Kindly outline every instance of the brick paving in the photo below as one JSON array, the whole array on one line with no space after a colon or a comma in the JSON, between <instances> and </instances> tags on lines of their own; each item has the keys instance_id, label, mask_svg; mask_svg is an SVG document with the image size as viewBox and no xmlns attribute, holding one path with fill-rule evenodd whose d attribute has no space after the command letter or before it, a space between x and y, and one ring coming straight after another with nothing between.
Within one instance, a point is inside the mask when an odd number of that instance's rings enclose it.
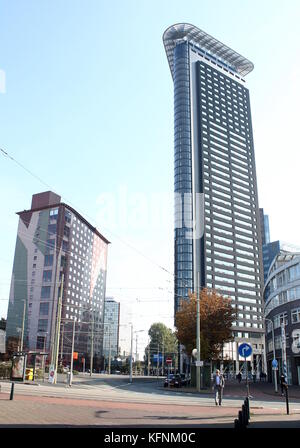
<instances>
[{"instance_id":1,"label":"brick paving","mask_svg":"<svg viewBox=\"0 0 300 448\"><path fill-rule=\"evenodd\" d=\"M162 426L209 427L213 426L232 428L234 420L237 416L237 408L209 406L183 405L174 405L115 402L78 399L15 395L14 400L9 401L9 394L1 393L0 398L0 425L6 427L10 425L31 426L40 425L53 427L58 426L121 426L126 427L149 426L157 427ZM300 410L288 416L278 409L261 408L259 409L251 409L252 416L251 427L266 425L279 426L283 424L300 427Z\"/></svg>"}]
</instances>

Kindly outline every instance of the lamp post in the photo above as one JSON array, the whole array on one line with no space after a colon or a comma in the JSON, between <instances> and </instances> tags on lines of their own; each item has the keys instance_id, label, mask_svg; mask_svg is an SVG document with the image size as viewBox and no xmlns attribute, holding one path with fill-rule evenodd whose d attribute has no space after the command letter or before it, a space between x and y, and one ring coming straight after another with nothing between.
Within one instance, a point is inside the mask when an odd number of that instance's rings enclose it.
<instances>
[{"instance_id":1,"label":"lamp post","mask_svg":"<svg viewBox=\"0 0 300 448\"><path fill-rule=\"evenodd\" d=\"M264 320L269 321L271 323L272 329L272 333L273 351L273 361L276 360L275 347L274 329L274 325L272 320L264 317ZM274 379L275 391L277 394L278 390L277 381L277 376L275 368L274 370Z\"/></svg>"},{"instance_id":2,"label":"lamp post","mask_svg":"<svg viewBox=\"0 0 300 448\"><path fill-rule=\"evenodd\" d=\"M75 333L75 317L73 316L73 323L72 340L71 356L70 375L70 380L69 385L71 388L73 376L73 365L74 351Z\"/></svg>"},{"instance_id":3,"label":"lamp post","mask_svg":"<svg viewBox=\"0 0 300 448\"><path fill-rule=\"evenodd\" d=\"M138 333L146 331L147 330L137 330L133 332L133 325L134 324L130 323L131 327L131 347L130 364L130 383L132 383L132 366L133 350L133 333Z\"/></svg>"},{"instance_id":4,"label":"lamp post","mask_svg":"<svg viewBox=\"0 0 300 448\"><path fill-rule=\"evenodd\" d=\"M24 299L20 300L24 302L23 312L22 323L21 335L20 352L24 351L23 350L24 331L25 323L25 318L26 304L26 300Z\"/></svg>"},{"instance_id":5,"label":"lamp post","mask_svg":"<svg viewBox=\"0 0 300 448\"><path fill-rule=\"evenodd\" d=\"M90 311L92 312L92 321L91 338L91 346L90 363L90 376L92 376L93 366L93 353L94 347L93 349L94 335L94 317L93 310L91 307Z\"/></svg>"},{"instance_id":6,"label":"lamp post","mask_svg":"<svg viewBox=\"0 0 300 448\"><path fill-rule=\"evenodd\" d=\"M199 392L201 388L201 377L200 362L201 358L200 353L200 346L201 348L200 341L200 276L198 271L197 276L197 333L197 354L196 375L196 383L197 391Z\"/></svg>"},{"instance_id":7,"label":"lamp post","mask_svg":"<svg viewBox=\"0 0 300 448\"><path fill-rule=\"evenodd\" d=\"M131 322L130 326L131 324L131 343L130 360L130 383L132 383L132 365L133 349L133 325Z\"/></svg>"}]
</instances>

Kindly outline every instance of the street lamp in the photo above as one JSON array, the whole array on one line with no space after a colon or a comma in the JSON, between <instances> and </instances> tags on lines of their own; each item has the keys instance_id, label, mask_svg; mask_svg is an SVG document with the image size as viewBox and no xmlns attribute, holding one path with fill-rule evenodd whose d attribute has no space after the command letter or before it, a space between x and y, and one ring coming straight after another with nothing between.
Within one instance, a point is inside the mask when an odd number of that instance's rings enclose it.
<instances>
[{"instance_id":1,"label":"street lamp","mask_svg":"<svg viewBox=\"0 0 300 448\"><path fill-rule=\"evenodd\" d=\"M139 330L133 331L133 325L134 324L130 323L131 327L131 347L130 364L130 383L132 383L132 366L133 350L133 333L138 333L143 332L148 330Z\"/></svg>"},{"instance_id":2,"label":"street lamp","mask_svg":"<svg viewBox=\"0 0 300 448\"><path fill-rule=\"evenodd\" d=\"M20 300L24 302L23 312L22 321L21 337L20 350L21 353L23 350L23 346L24 334L25 320L26 304L26 300L24 299Z\"/></svg>"},{"instance_id":3,"label":"street lamp","mask_svg":"<svg viewBox=\"0 0 300 448\"><path fill-rule=\"evenodd\" d=\"M271 323L272 327L272 333L273 351L273 361L275 360L276 362L275 346L274 329L274 325L272 320L268 318L264 317L264 320L269 321ZM275 390L276 394L278 392L277 381L277 376L275 368L274 370L274 380Z\"/></svg>"}]
</instances>

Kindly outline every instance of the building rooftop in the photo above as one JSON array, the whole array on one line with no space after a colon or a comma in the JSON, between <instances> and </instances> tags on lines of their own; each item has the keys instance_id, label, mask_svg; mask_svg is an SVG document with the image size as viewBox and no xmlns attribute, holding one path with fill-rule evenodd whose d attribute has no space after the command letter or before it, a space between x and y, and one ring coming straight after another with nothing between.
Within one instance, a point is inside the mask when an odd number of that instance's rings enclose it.
<instances>
[{"instance_id":1,"label":"building rooftop","mask_svg":"<svg viewBox=\"0 0 300 448\"><path fill-rule=\"evenodd\" d=\"M30 217L33 212L39 211L47 209L52 208L63 206L68 209L73 213L83 222L87 225L87 227L103 240L107 244L111 243L93 226L80 214L73 208L65 203L60 202L61 197L52 192L48 191L47 192L39 193L32 196L32 204L31 209L22 211L15 214L19 215L22 219L25 214L25 224L27 221L28 216L30 222Z\"/></svg>"},{"instance_id":2,"label":"building rooftop","mask_svg":"<svg viewBox=\"0 0 300 448\"><path fill-rule=\"evenodd\" d=\"M249 73L254 69L253 63L208 34L193 25L185 23L179 23L171 26L163 33L163 40L172 76L173 78L173 67L174 49L177 43L183 41L188 41L217 58L221 63L225 63L243 77Z\"/></svg>"}]
</instances>

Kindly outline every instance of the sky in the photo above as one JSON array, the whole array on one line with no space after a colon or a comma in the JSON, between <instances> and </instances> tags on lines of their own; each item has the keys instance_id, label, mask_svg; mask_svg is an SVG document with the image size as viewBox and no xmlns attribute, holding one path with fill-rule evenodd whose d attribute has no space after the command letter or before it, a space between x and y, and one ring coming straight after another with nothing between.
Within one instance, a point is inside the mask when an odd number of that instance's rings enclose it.
<instances>
[{"instance_id":1,"label":"sky","mask_svg":"<svg viewBox=\"0 0 300 448\"><path fill-rule=\"evenodd\" d=\"M279 1L275 0L194 0L179 1L175 0L117 0L110 2L99 0L43 0L0 0L0 146L38 179L13 161L0 155L1 220L0 230L0 316L6 317L18 219L15 212L30 208L32 194L52 189L88 219L111 242L108 254L107 295L121 302L121 349L129 351L131 321L134 329L134 348L141 355L148 340L147 332L152 323L160 321L173 328L173 84L162 40L164 30L174 23L185 22L195 25L252 61L255 68L246 78L251 101L259 198L259 204L269 216L272 241L279 239L300 246L298 190L300 152L298 135L300 92L300 4L298 0Z\"/></svg>"}]
</instances>

